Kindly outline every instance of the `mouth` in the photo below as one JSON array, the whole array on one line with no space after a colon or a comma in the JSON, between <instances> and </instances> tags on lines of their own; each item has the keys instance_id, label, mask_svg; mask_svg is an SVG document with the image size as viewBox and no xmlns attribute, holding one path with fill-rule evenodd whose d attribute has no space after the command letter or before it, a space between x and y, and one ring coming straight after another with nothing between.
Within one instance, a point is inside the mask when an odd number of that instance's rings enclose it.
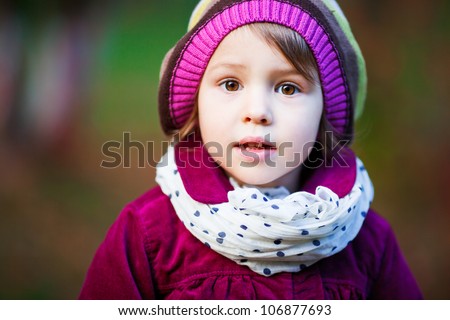
<instances>
[{"instance_id":1,"label":"mouth","mask_svg":"<svg viewBox=\"0 0 450 320\"><path fill-rule=\"evenodd\" d=\"M271 142L259 137L246 137L235 144L235 147L237 147L244 151L254 152L268 150L275 150L277 149L274 143Z\"/></svg>"}]
</instances>

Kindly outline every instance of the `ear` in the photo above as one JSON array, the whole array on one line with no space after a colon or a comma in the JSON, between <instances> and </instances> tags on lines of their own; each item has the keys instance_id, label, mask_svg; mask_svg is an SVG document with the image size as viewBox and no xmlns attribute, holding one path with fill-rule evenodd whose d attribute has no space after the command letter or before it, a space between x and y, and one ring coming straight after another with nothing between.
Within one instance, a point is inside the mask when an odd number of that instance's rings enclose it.
<instances>
[{"instance_id":1,"label":"ear","mask_svg":"<svg viewBox=\"0 0 450 320\"><path fill-rule=\"evenodd\" d=\"M174 47L173 47L168 51L163 59L160 69L159 77L160 81L167 68L167 65L170 58L174 50Z\"/></svg>"}]
</instances>

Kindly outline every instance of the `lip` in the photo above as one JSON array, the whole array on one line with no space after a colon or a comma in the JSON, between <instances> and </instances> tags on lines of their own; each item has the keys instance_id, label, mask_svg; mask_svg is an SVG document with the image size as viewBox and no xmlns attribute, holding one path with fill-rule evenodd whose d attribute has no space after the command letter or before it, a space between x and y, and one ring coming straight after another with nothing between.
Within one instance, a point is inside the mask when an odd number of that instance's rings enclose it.
<instances>
[{"instance_id":1,"label":"lip","mask_svg":"<svg viewBox=\"0 0 450 320\"><path fill-rule=\"evenodd\" d=\"M276 149L275 143L268 141L262 137L255 137L249 136L240 140L236 145L240 147L247 144L253 144L258 145L265 148L270 149Z\"/></svg>"},{"instance_id":2,"label":"lip","mask_svg":"<svg viewBox=\"0 0 450 320\"><path fill-rule=\"evenodd\" d=\"M255 163L263 161L268 158L277 151L276 145L272 142L268 141L262 137L257 137L249 136L242 139L233 146L241 158L246 162L251 162Z\"/></svg>"}]
</instances>

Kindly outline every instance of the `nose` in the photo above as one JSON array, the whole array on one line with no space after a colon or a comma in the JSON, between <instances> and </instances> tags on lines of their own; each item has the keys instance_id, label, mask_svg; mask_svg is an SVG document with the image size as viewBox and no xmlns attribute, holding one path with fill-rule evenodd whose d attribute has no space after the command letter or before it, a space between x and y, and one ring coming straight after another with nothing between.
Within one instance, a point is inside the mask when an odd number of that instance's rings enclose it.
<instances>
[{"instance_id":1,"label":"nose","mask_svg":"<svg viewBox=\"0 0 450 320\"><path fill-rule=\"evenodd\" d=\"M273 121L273 117L272 112L270 106L270 97L267 97L265 93L259 92L255 92L249 94L245 102L244 110L242 116L242 121L245 123L263 125L270 125Z\"/></svg>"}]
</instances>

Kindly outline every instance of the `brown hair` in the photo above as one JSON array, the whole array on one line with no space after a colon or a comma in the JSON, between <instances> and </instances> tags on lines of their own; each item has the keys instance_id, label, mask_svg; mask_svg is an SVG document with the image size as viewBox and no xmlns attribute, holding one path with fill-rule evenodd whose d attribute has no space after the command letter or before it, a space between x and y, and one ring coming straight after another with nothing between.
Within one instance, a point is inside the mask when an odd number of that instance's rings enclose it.
<instances>
[{"instance_id":1,"label":"brown hair","mask_svg":"<svg viewBox=\"0 0 450 320\"><path fill-rule=\"evenodd\" d=\"M271 46L279 50L284 56L306 80L313 84L320 85L318 68L313 53L303 38L295 31L284 26L271 23L256 23L242 26L248 28ZM325 152L326 158L332 157L334 148L337 145L345 144L344 138L333 127L326 118L323 111L320 123L318 141L321 145L319 149L323 149L322 156ZM178 132L178 137L181 141L198 128L198 106L196 102L189 118L183 127Z\"/></svg>"}]
</instances>

